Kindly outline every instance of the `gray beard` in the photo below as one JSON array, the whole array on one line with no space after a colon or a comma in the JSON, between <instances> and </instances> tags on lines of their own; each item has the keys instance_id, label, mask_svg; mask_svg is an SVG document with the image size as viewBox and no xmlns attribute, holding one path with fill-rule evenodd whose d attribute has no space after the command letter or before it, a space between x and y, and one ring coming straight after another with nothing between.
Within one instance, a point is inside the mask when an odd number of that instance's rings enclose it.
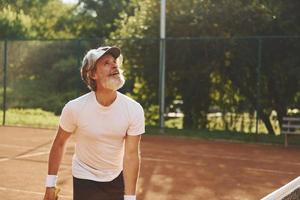
<instances>
[{"instance_id":1,"label":"gray beard","mask_svg":"<svg viewBox=\"0 0 300 200\"><path fill-rule=\"evenodd\" d=\"M125 83L125 79L122 73L121 73L117 76L112 76L105 79L101 81L103 86L104 87L111 90L116 91L121 88L124 84Z\"/></svg>"}]
</instances>

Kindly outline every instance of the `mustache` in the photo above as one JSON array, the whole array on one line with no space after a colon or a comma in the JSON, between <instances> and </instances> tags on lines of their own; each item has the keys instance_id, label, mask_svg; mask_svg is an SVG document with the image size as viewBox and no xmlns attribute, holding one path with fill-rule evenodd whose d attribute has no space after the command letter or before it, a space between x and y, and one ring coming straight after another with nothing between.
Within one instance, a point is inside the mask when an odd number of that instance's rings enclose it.
<instances>
[{"instance_id":1,"label":"mustache","mask_svg":"<svg viewBox=\"0 0 300 200\"><path fill-rule=\"evenodd\" d=\"M119 75L123 75L123 70L119 69L117 70L113 71L115 72L110 73L109 77L110 76Z\"/></svg>"}]
</instances>

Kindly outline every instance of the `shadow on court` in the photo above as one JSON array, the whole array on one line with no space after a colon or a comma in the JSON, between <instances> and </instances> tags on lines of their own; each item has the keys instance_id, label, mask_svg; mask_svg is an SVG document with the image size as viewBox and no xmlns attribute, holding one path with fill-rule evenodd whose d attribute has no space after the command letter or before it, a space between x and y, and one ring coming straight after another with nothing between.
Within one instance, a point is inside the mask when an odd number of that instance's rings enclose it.
<instances>
[{"instance_id":1,"label":"shadow on court","mask_svg":"<svg viewBox=\"0 0 300 200\"><path fill-rule=\"evenodd\" d=\"M259 199L300 175L300 148L293 147L285 148L283 146L250 144L220 141L213 141L198 139L183 139L159 136L149 136L145 135L142 140L142 164L139 183L138 194L138 200L177 200L222 199L226 200L239 199ZM8 127L0 127L1 140L0 145L0 193L0 199L11 200L42 199L44 192L44 183L47 172L47 161L52 140L55 135L55 130ZM60 199L68 200L72 198L71 158L74 151L74 142L72 138L68 143L65 155L60 168L58 185L62 188Z\"/></svg>"}]
</instances>

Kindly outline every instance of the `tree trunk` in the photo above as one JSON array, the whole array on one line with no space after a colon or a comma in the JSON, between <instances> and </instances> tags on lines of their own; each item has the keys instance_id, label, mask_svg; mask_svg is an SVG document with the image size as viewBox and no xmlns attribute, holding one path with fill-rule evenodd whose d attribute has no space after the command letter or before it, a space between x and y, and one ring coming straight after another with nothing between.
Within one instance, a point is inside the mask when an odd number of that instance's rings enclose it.
<instances>
[{"instance_id":1,"label":"tree trunk","mask_svg":"<svg viewBox=\"0 0 300 200\"><path fill-rule=\"evenodd\" d=\"M186 111L188 112L184 112L183 124L183 128L192 128L193 124L193 120L192 113L191 111Z\"/></svg>"},{"instance_id":2,"label":"tree trunk","mask_svg":"<svg viewBox=\"0 0 300 200\"><path fill-rule=\"evenodd\" d=\"M271 123L268 115L262 112L260 112L260 117L264 123L266 127L269 134L275 135L275 133Z\"/></svg>"},{"instance_id":3,"label":"tree trunk","mask_svg":"<svg viewBox=\"0 0 300 200\"><path fill-rule=\"evenodd\" d=\"M283 119L284 115L285 117L286 112L284 108L279 108L279 106L276 110L277 114L277 119L279 122L280 129L282 127Z\"/></svg>"}]
</instances>

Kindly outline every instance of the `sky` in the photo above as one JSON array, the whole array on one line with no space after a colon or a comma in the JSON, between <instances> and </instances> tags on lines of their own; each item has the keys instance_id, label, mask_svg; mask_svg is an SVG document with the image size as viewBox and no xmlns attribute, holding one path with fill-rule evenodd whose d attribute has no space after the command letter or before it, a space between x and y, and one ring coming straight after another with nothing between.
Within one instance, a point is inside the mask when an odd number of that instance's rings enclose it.
<instances>
[{"instance_id":1,"label":"sky","mask_svg":"<svg viewBox=\"0 0 300 200\"><path fill-rule=\"evenodd\" d=\"M74 4L78 2L78 0L61 0L65 3L70 3Z\"/></svg>"}]
</instances>

